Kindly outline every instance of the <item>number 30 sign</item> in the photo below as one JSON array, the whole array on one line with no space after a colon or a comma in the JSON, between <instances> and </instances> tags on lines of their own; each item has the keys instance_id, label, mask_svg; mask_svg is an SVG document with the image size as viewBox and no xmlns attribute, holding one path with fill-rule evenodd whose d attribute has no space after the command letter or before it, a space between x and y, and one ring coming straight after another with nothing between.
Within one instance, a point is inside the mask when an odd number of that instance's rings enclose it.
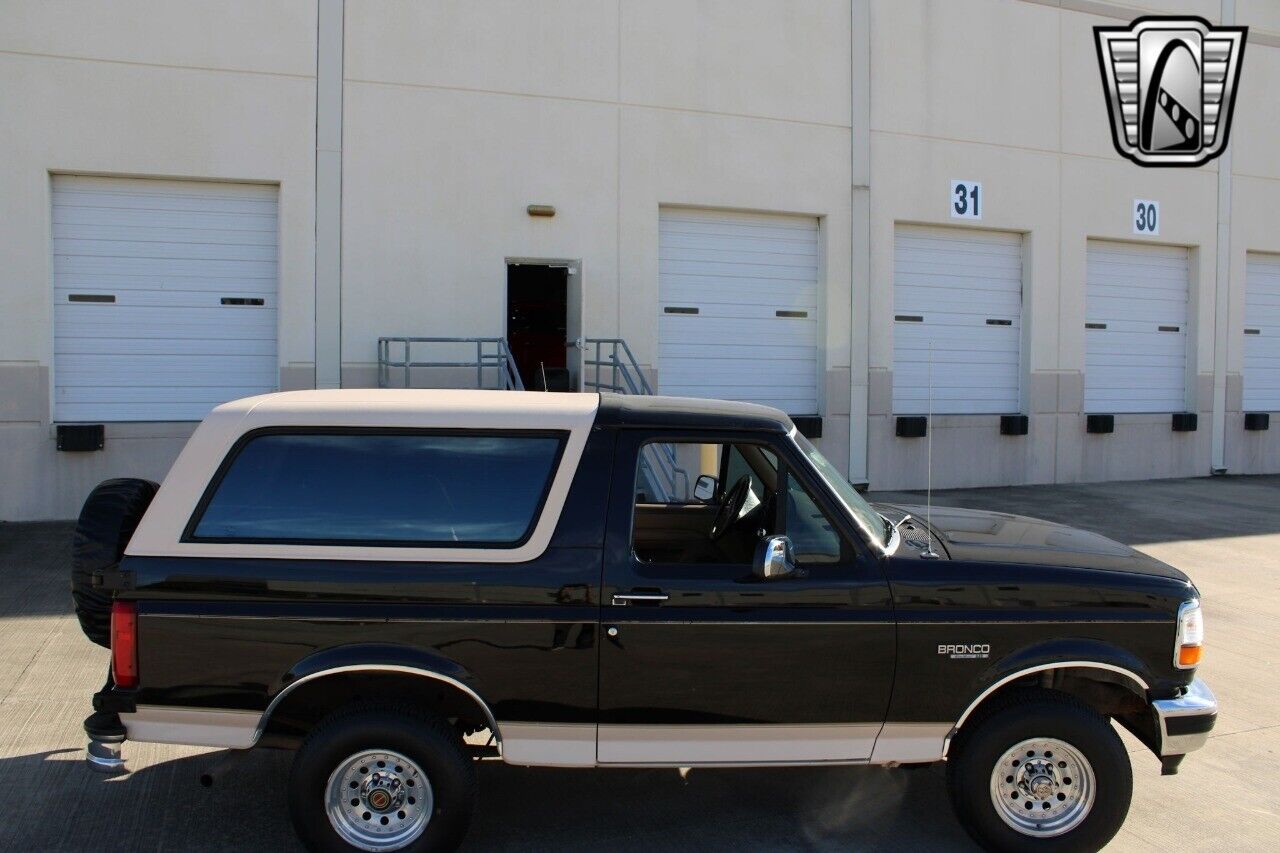
<instances>
[{"instance_id":1,"label":"number 30 sign","mask_svg":"<svg viewBox=\"0 0 1280 853\"><path fill-rule=\"evenodd\" d=\"M956 218L978 220L982 219L982 185L978 182L952 180L951 184L950 203L950 212L951 218Z\"/></svg>"},{"instance_id":2,"label":"number 30 sign","mask_svg":"<svg viewBox=\"0 0 1280 853\"><path fill-rule=\"evenodd\" d=\"M1144 235L1159 235L1159 202L1155 201L1135 199L1133 211L1133 233Z\"/></svg>"}]
</instances>

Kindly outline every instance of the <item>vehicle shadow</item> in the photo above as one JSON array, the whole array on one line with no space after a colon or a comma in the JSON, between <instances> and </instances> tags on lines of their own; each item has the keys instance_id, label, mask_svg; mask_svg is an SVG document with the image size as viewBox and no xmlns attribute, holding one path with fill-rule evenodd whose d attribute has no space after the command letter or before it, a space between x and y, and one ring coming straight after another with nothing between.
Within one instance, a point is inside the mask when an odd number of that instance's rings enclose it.
<instances>
[{"instance_id":1,"label":"vehicle shadow","mask_svg":"<svg viewBox=\"0 0 1280 853\"><path fill-rule=\"evenodd\" d=\"M512 767L492 761L479 766L480 801L464 850L552 851L609 849L614 850L832 850L973 849L950 812L940 768L894 770L866 767L715 770L694 770L683 780L675 770L568 770ZM0 850L301 850L288 819L286 791L291 753L258 749L226 769L211 789L200 786L199 776L218 763L223 753L206 753L155 763L123 776L106 777L85 767L82 749L70 748L0 759L0 796L11 805L8 819L0 823Z\"/></svg>"}]
</instances>

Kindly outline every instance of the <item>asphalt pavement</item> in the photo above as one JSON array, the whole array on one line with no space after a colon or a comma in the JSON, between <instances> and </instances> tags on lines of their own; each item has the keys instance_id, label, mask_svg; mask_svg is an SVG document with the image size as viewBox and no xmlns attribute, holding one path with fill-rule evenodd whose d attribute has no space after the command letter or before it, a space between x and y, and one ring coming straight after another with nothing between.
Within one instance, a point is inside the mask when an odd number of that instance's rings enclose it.
<instances>
[{"instance_id":1,"label":"asphalt pavement","mask_svg":"<svg viewBox=\"0 0 1280 853\"><path fill-rule=\"evenodd\" d=\"M1178 776L1161 778L1156 760L1126 734L1134 766L1135 802L1111 850L1275 850L1280 833L1280 477L1237 477L1078 485L963 490L935 493L935 503L1017 512L1089 528L1133 545L1190 573L1202 592L1207 626L1206 661L1201 670L1222 704L1218 725L1206 748L1188 758ZM107 652L84 639L70 610L68 583L70 523L0 524L0 729L0 850L299 850L284 806L289 753L254 750L210 789L200 787L198 778L222 753L204 749L128 743L129 776L105 778L84 767L81 722L107 667ZM940 766L903 770L864 767L760 770L694 770L684 779L675 770L563 770L518 768L490 762L480 767L480 803L465 850L594 850L627 851L779 849L828 850L973 849L952 815ZM923 502L922 494L881 494L872 499Z\"/></svg>"}]
</instances>

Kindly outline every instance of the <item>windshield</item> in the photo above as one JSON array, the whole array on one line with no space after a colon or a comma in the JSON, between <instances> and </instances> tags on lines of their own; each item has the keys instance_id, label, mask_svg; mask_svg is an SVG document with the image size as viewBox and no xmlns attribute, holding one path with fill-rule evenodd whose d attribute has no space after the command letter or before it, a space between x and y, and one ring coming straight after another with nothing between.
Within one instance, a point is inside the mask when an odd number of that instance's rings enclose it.
<instances>
[{"instance_id":1,"label":"windshield","mask_svg":"<svg viewBox=\"0 0 1280 853\"><path fill-rule=\"evenodd\" d=\"M812 464L819 474L848 510L855 521L868 537L882 547L886 546L890 539L891 527L887 521L875 511L836 467L831 463L802 435L795 431L792 436L797 445Z\"/></svg>"}]
</instances>

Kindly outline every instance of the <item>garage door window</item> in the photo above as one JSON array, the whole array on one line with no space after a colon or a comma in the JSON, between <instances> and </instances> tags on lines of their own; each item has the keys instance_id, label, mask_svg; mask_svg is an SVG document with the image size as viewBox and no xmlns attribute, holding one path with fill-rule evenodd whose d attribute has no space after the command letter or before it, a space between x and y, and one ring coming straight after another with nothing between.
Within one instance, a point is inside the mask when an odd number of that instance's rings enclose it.
<instances>
[{"instance_id":1,"label":"garage door window","mask_svg":"<svg viewBox=\"0 0 1280 853\"><path fill-rule=\"evenodd\" d=\"M894 263L894 334L893 411L897 414L925 414L929 409L940 414L1007 414L1021 411L1022 238L1020 234L899 225L895 232Z\"/></svg>"},{"instance_id":2,"label":"garage door window","mask_svg":"<svg viewBox=\"0 0 1280 853\"><path fill-rule=\"evenodd\" d=\"M561 434L382 434L265 433L250 438L233 454L187 539L191 541L314 544L367 544L389 546L517 546L528 538L543 503L564 441Z\"/></svg>"}]
</instances>

